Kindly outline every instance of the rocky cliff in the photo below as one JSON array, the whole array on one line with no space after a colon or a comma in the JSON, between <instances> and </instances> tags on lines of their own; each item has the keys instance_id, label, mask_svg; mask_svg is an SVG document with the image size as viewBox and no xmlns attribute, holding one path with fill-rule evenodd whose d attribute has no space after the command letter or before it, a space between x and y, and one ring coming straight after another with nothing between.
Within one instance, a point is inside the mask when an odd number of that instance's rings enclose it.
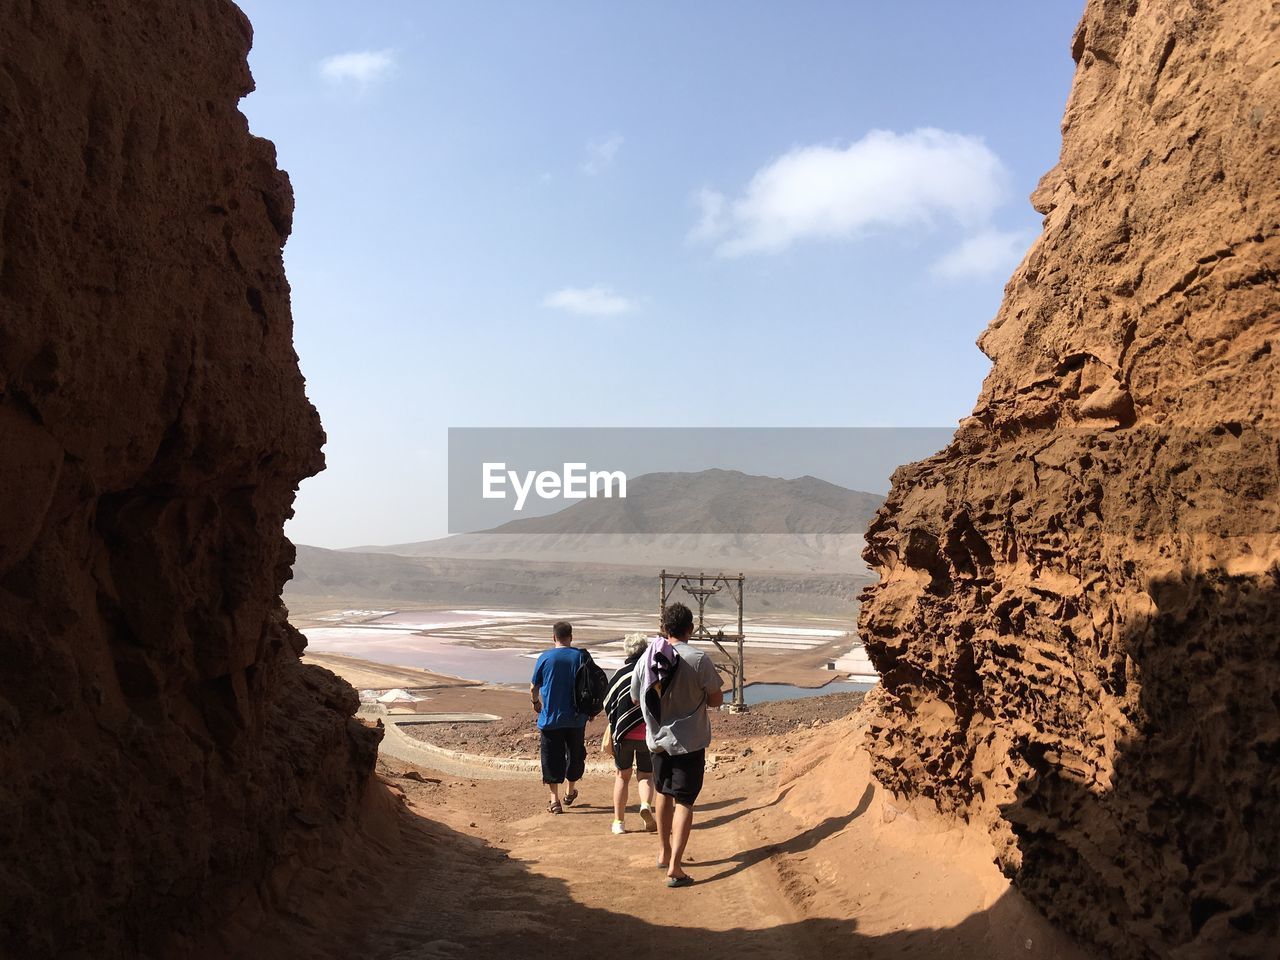
<instances>
[{"instance_id":1,"label":"rocky cliff","mask_svg":"<svg viewBox=\"0 0 1280 960\"><path fill-rule=\"evenodd\" d=\"M250 929L286 895L292 877L347 831L373 765L377 736L350 718L358 704L352 691L330 673L298 663L302 642L278 599L293 556L282 532L299 480L320 470L323 435L297 366L281 249L290 230L293 196L270 143L250 135L237 103L250 89L248 20L229 2L2 0L0 10L0 531L0 956L25 957L181 957L207 941L206 927Z\"/></svg>"},{"instance_id":2,"label":"rocky cliff","mask_svg":"<svg viewBox=\"0 0 1280 960\"><path fill-rule=\"evenodd\" d=\"M1070 46L1077 71L1064 118L1061 159L1032 195L1044 229L1007 285L1004 303L978 344L994 363L973 412L941 454L898 471L888 503L870 529L865 556L883 579L864 594L860 628L885 685L871 739L878 777L893 790L989 826L1003 869L1047 915L1117 958L1274 956L1280 900L1280 443L1280 11L1270 0L1091 0Z\"/></svg>"}]
</instances>

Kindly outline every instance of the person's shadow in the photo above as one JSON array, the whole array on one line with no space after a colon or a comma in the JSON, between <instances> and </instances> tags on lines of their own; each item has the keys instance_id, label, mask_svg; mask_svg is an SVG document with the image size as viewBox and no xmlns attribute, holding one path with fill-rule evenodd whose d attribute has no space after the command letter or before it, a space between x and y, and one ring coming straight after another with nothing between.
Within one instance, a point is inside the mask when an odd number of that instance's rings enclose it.
<instances>
[{"instance_id":1,"label":"person's shadow","mask_svg":"<svg viewBox=\"0 0 1280 960\"><path fill-rule=\"evenodd\" d=\"M780 853L793 854L807 851L844 829L868 809L874 796L875 787L868 783L856 807L846 815L829 817L819 824L786 841L762 845L732 857L703 862L701 866L713 866L721 864L733 864L713 875L699 880L699 884L727 879L760 862Z\"/></svg>"},{"instance_id":2,"label":"person's shadow","mask_svg":"<svg viewBox=\"0 0 1280 960\"><path fill-rule=\"evenodd\" d=\"M771 802L751 808L723 814L695 824L699 829L710 829L733 821L745 815L757 812L776 805L783 800L793 787L789 785L783 790ZM734 803L739 803L746 798L739 798L735 800L708 805L708 807L724 807Z\"/></svg>"}]
</instances>

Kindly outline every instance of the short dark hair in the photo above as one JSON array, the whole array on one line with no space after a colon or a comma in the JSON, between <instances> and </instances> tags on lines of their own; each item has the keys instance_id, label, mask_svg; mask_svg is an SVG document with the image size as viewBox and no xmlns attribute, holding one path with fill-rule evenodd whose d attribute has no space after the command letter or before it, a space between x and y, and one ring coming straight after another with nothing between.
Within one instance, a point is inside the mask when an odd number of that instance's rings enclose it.
<instances>
[{"instance_id":1,"label":"short dark hair","mask_svg":"<svg viewBox=\"0 0 1280 960\"><path fill-rule=\"evenodd\" d=\"M662 629L668 638L678 640L688 639L693 631L693 616L691 611L684 603L676 602L666 607L663 612L662 619Z\"/></svg>"},{"instance_id":2,"label":"short dark hair","mask_svg":"<svg viewBox=\"0 0 1280 960\"><path fill-rule=\"evenodd\" d=\"M563 620L559 620L553 626L553 635L556 641L562 641L572 639L572 627L569 621Z\"/></svg>"}]
</instances>

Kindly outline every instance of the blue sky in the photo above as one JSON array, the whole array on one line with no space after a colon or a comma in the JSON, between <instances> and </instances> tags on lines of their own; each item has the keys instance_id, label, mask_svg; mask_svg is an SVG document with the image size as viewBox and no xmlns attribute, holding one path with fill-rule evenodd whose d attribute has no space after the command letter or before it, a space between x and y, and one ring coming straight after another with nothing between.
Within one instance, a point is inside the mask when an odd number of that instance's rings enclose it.
<instances>
[{"instance_id":1,"label":"blue sky","mask_svg":"<svg viewBox=\"0 0 1280 960\"><path fill-rule=\"evenodd\" d=\"M327 472L304 483L289 533L296 541L331 546L423 539L445 533L446 431L451 426L931 426L952 424L969 412L988 366L973 341L997 309L1004 282L1039 226L1026 197L1057 156L1060 118L1073 72L1068 46L1083 0L1024 2L594 3L241 0L256 30L251 65L258 89L241 104L255 133L274 141L297 194L294 232L286 248L298 353L329 435Z\"/></svg>"}]
</instances>

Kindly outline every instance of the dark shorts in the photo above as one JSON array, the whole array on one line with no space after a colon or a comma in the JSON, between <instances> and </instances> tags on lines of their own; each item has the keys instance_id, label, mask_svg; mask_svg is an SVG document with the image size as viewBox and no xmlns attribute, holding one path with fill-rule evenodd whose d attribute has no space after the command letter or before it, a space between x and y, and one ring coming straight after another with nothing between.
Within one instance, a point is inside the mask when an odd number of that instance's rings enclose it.
<instances>
[{"instance_id":1,"label":"dark shorts","mask_svg":"<svg viewBox=\"0 0 1280 960\"><path fill-rule=\"evenodd\" d=\"M678 803L693 805L703 786L706 758L705 749L686 754L669 754L658 752L653 753L654 784L659 792L672 798Z\"/></svg>"},{"instance_id":2,"label":"dark shorts","mask_svg":"<svg viewBox=\"0 0 1280 960\"><path fill-rule=\"evenodd\" d=\"M585 770L586 754L583 726L540 729L540 747L543 782L548 784L568 781L575 782L581 779Z\"/></svg>"},{"instance_id":3,"label":"dark shorts","mask_svg":"<svg viewBox=\"0 0 1280 960\"><path fill-rule=\"evenodd\" d=\"M634 761L635 769L640 773L652 773L653 769L651 754L644 740L623 739L614 743L613 752L616 770L631 770Z\"/></svg>"}]
</instances>

